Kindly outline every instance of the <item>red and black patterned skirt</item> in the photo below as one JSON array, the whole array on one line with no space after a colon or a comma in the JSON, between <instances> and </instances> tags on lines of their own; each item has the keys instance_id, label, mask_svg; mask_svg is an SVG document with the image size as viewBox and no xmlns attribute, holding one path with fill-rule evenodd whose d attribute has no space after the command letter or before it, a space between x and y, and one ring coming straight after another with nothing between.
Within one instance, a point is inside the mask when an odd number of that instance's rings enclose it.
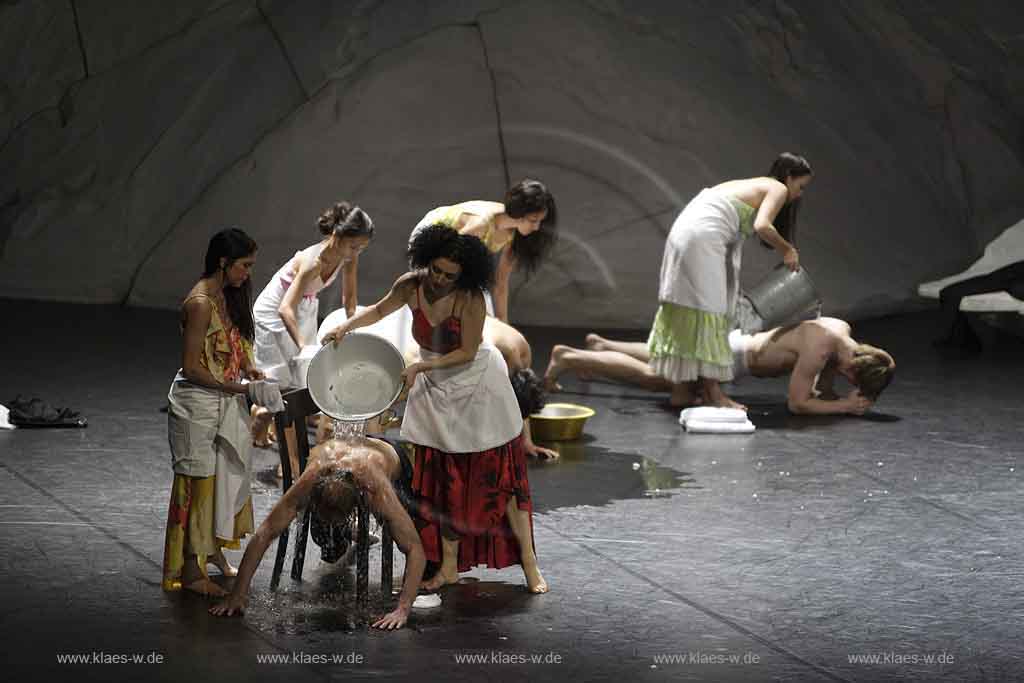
<instances>
[{"instance_id":1,"label":"red and black patterned skirt","mask_svg":"<svg viewBox=\"0 0 1024 683\"><path fill-rule=\"evenodd\" d=\"M521 438L517 437L506 444L483 452L452 454L416 444L412 490L417 499L419 516L417 522L427 561L440 562L442 558L442 528L460 537L458 571L466 571L478 564L500 569L520 563L520 549L507 518L508 501L512 498L519 509L529 512L532 538L532 504L527 473L527 464Z\"/></svg>"}]
</instances>

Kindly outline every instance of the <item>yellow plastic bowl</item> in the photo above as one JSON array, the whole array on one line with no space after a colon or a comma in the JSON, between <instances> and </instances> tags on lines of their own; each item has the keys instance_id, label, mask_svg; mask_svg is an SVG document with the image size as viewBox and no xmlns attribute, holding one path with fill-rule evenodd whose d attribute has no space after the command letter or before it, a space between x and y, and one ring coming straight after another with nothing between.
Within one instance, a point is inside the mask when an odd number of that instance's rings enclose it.
<instances>
[{"instance_id":1,"label":"yellow plastic bowl","mask_svg":"<svg viewBox=\"0 0 1024 683\"><path fill-rule=\"evenodd\" d=\"M549 403L539 412L530 415L531 435L534 440L547 441L562 441L579 439L582 435L586 420L595 414L593 410L585 406L566 403Z\"/></svg>"}]
</instances>

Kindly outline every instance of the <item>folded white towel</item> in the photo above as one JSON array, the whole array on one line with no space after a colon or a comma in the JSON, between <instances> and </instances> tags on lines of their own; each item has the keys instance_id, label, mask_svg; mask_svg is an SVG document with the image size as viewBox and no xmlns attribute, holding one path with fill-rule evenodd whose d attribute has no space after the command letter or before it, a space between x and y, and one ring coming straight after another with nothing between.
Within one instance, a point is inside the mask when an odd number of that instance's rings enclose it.
<instances>
[{"instance_id":1,"label":"folded white towel","mask_svg":"<svg viewBox=\"0 0 1024 683\"><path fill-rule=\"evenodd\" d=\"M743 423L733 422L720 422L693 420L690 420L685 423L686 432L691 433L722 434L743 434L755 432L756 427L747 419Z\"/></svg>"},{"instance_id":2,"label":"folded white towel","mask_svg":"<svg viewBox=\"0 0 1024 683\"><path fill-rule=\"evenodd\" d=\"M718 423L743 423L747 421L747 415L745 411L739 409L704 406L683 409L680 414L679 422L684 425L689 421L713 422Z\"/></svg>"},{"instance_id":3,"label":"folded white towel","mask_svg":"<svg viewBox=\"0 0 1024 683\"><path fill-rule=\"evenodd\" d=\"M0 429L14 429L17 427L9 422L9 409L1 404L0 406Z\"/></svg>"},{"instance_id":4,"label":"folded white towel","mask_svg":"<svg viewBox=\"0 0 1024 683\"><path fill-rule=\"evenodd\" d=\"M256 405L262 406L274 413L284 410L284 402L278 384L264 380L250 381L247 388L249 397Z\"/></svg>"}]
</instances>

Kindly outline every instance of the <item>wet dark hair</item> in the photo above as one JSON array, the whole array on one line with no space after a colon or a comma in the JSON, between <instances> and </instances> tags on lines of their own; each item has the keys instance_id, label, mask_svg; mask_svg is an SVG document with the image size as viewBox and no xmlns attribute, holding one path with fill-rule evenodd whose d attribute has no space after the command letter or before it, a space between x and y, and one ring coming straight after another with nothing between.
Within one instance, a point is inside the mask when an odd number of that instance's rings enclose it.
<instances>
[{"instance_id":1,"label":"wet dark hair","mask_svg":"<svg viewBox=\"0 0 1024 683\"><path fill-rule=\"evenodd\" d=\"M494 265L490 252L480 239L471 235L461 235L456 231L442 224L434 224L419 230L410 243L408 253L410 267L414 269L426 269L436 258L446 258L458 264L461 269L460 275L454 284L456 289L466 291L484 291L493 285Z\"/></svg>"},{"instance_id":2,"label":"wet dark hair","mask_svg":"<svg viewBox=\"0 0 1024 683\"><path fill-rule=\"evenodd\" d=\"M542 182L531 179L524 179L508 190L504 202L506 214L512 218L522 218L529 214L546 211L546 215L537 231L525 237L516 230L510 248L516 261L528 274L532 274L542 263L545 257L557 241L557 208L554 198Z\"/></svg>"},{"instance_id":3,"label":"wet dark hair","mask_svg":"<svg viewBox=\"0 0 1024 683\"><path fill-rule=\"evenodd\" d=\"M524 419L543 408L546 403L547 397L542 379L537 376L532 369L526 368L511 373L510 380L520 408L521 415Z\"/></svg>"},{"instance_id":4,"label":"wet dark hair","mask_svg":"<svg viewBox=\"0 0 1024 683\"><path fill-rule=\"evenodd\" d=\"M258 248L256 242L243 230L236 228L229 228L220 231L211 238L205 257L203 278L211 277L219 271L226 271L236 260L253 255ZM239 287L225 286L224 293L228 316L244 338L253 342L255 327L252 311L252 291L251 278L247 278ZM220 262L221 257L227 261L222 269Z\"/></svg>"},{"instance_id":5,"label":"wet dark hair","mask_svg":"<svg viewBox=\"0 0 1024 683\"><path fill-rule=\"evenodd\" d=\"M802 156L784 151L774 160L769 171L769 176L785 184L788 179L812 175L812 171L808 161ZM795 246L796 242L796 233L797 217L802 199L798 199L786 203L780 210L773 224L776 229L783 238ZM762 240L762 245L771 250L771 246Z\"/></svg>"},{"instance_id":6,"label":"wet dark hair","mask_svg":"<svg viewBox=\"0 0 1024 683\"><path fill-rule=\"evenodd\" d=\"M316 224L320 232L326 236L334 234L341 238L350 237L360 237L364 236L373 239L374 229L372 220L366 212L357 206L352 206L348 201L341 201L324 210L318 218Z\"/></svg>"},{"instance_id":7,"label":"wet dark hair","mask_svg":"<svg viewBox=\"0 0 1024 683\"><path fill-rule=\"evenodd\" d=\"M310 499L310 504L315 514L319 515L322 520L342 525L350 524L353 519L357 509L357 498L359 494L352 471L347 469L336 469L320 476L314 484ZM341 520L347 520L344 524Z\"/></svg>"}]
</instances>

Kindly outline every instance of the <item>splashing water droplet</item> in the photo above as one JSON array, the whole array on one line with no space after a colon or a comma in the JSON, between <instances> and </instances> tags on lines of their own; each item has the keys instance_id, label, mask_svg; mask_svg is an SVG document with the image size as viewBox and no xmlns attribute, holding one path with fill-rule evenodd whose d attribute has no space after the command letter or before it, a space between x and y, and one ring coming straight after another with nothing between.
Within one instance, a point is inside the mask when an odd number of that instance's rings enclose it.
<instances>
[{"instance_id":1,"label":"splashing water droplet","mask_svg":"<svg viewBox=\"0 0 1024 683\"><path fill-rule=\"evenodd\" d=\"M365 421L350 422L338 420L334 420L333 429L333 438L345 441L358 439L364 436L365 432Z\"/></svg>"}]
</instances>

